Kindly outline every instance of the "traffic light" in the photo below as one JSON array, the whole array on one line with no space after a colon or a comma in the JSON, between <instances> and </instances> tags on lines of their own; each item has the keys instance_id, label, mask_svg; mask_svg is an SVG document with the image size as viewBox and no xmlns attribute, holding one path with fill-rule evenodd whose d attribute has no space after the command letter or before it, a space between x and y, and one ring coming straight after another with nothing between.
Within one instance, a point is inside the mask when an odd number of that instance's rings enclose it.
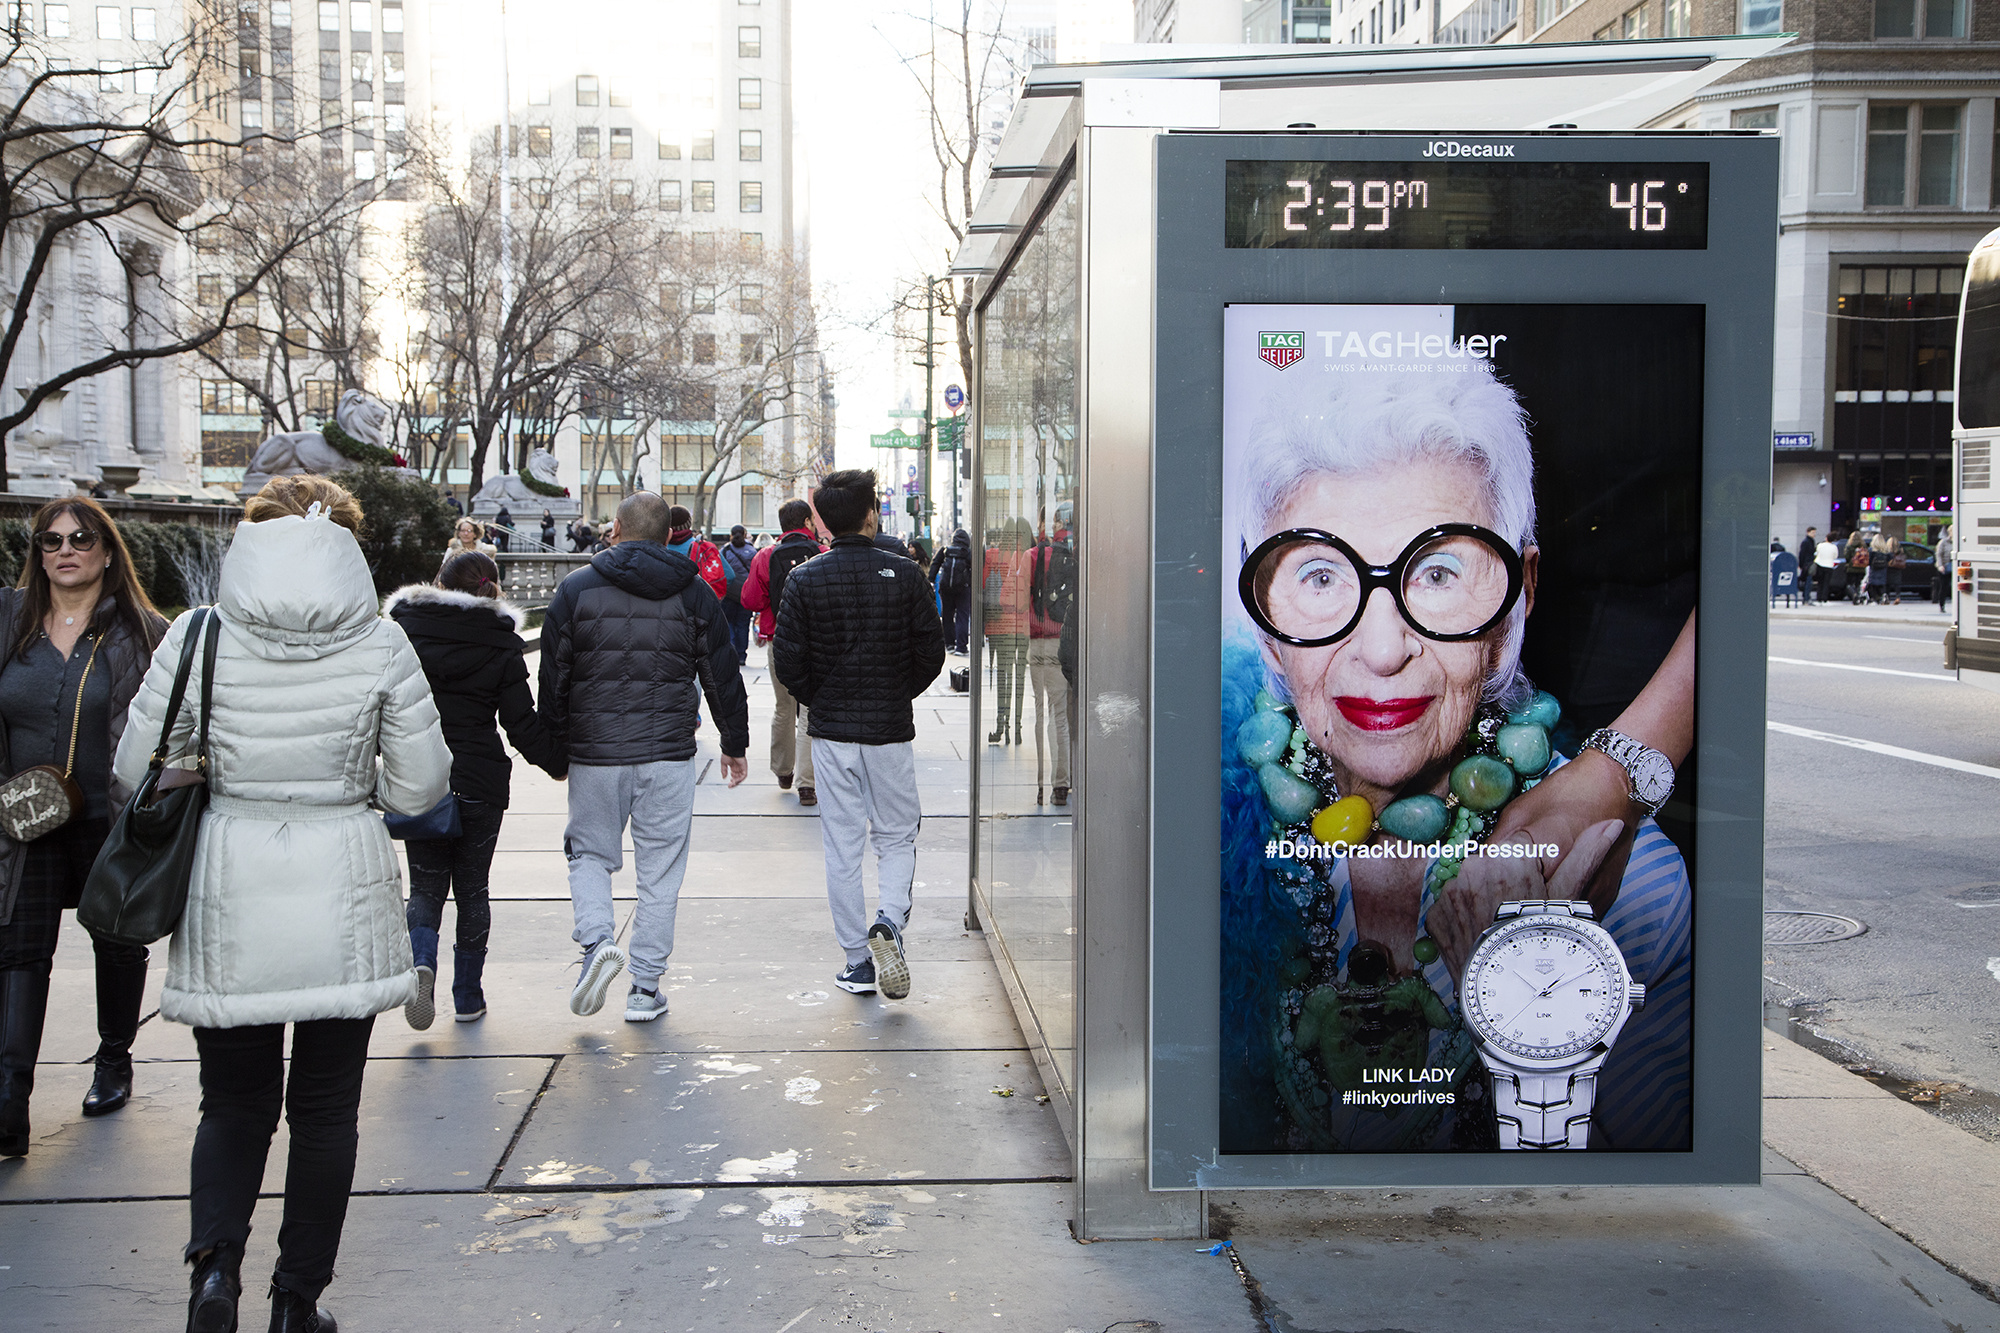
<instances>
[{"instance_id":1,"label":"traffic light","mask_svg":"<svg viewBox=\"0 0 2000 1333\"><path fill-rule=\"evenodd\" d=\"M906 496L906 512L914 517L919 514L920 497L914 494Z\"/></svg>"}]
</instances>

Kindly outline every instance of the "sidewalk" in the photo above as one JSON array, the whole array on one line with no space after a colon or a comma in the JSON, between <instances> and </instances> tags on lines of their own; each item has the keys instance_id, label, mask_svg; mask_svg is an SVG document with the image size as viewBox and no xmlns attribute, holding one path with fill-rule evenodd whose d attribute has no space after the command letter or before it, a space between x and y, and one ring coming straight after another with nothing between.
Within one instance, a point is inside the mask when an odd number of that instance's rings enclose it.
<instances>
[{"instance_id":1,"label":"sidewalk","mask_svg":"<svg viewBox=\"0 0 2000 1333\"><path fill-rule=\"evenodd\" d=\"M1939 610L1934 603L1908 601L1893 605L1861 604L1842 600L1832 602L1785 606L1781 603L1771 606L1770 617L1772 621L1841 622L1923 627L1937 630L1941 639L1943 630L1952 624L1950 613Z\"/></svg>"},{"instance_id":2,"label":"sidewalk","mask_svg":"<svg viewBox=\"0 0 2000 1333\"><path fill-rule=\"evenodd\" d=\"M706 768L663 1020L627 1026L615 1001L590 1020L567 1012L573 946L560 845L565 789L521 765L495 871L495 921L487 1019L412 1033L395 1010L378 1019L362 1114L361 1157L338 1277L326 1298L347 1333L561 1330L1123 1330L1692 1330L2000 1330L2000 1308L1957 1275L2000 1285L2000 1242L1991 1223L2000 1152L1797 1046L1767 1038L1763 1189L1426 1191L1210 1195L1211 1227L1234 1247L1213 1257L1191 1240L1075 1245L1067 1230L1070 1158L981 937L964 931L966 701L938 690L919 705L918 767L926 811L909 945L916 988L898 1004L838 991L814 814L777 789L765 762L772 697L757 653L752 667L752 780L732 793ZM0 1165L0 1329L180 1329L185 1302L186 1163L199 1098L189 1030L153 1019L142 1028L134 1104L98 1122L77 1114L95 1038L88 942L70 925L60 952L29 1158ZM279 1218L274 1199L261 1205L247 1263L245 1330L258 1327ZM282 1129L265 1188L282 1188Z\"/></svg>"}]
</instances>

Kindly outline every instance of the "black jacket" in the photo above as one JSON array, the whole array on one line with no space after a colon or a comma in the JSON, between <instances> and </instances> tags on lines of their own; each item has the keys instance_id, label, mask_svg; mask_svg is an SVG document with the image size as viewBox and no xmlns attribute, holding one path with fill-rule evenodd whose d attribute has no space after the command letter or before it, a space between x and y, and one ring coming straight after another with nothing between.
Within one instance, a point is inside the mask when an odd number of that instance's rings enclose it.
<instances>
[{"instance_id":1,"label":"black jacket","mask_svg":"<svg viewBox=\"0 0 2000 1333\"><path fill-rule=\"evenodd\" d=\"M567 758L536 715L519 631L526 617L509 603L425 585L412 585L396 591L387 601L384 612L404 630L417 653L431 687L446 742L452 754L451 791L461 796L505 809L509 802L511 763L495 725L496 717L521 756L559 779L567 773Z\"/></svg>"},{"instance_id":2,"label":"black jacket","mask_svg":"<svg viewBox=\"0 0 2000 1333\"><path fill-rule=\"evenodd\" d=\"M560 583L545 613L541 641L539 704L541 718L574 764L605 766L691 759L702 695L705 691L726 757L742 758L748 743L747 698L721 604L691 560L654 541L628 540L601 552Z\"/></svg>"},{"instance_id":3,"label":"black jacket","mask_svg":"<svg viewBox=\"0 0 2000 1333\"><path fill-rule=\"evenodd\" d=\"M836 538L828 552L796 567L785 580L771 659L779 680L809 711L808 734L828 741L890 745L915 739L911 701L937 677L945 659L945 641L931 588L914 562L876 548L868 537L857 534Z\"/></svg>"}]
</instances>

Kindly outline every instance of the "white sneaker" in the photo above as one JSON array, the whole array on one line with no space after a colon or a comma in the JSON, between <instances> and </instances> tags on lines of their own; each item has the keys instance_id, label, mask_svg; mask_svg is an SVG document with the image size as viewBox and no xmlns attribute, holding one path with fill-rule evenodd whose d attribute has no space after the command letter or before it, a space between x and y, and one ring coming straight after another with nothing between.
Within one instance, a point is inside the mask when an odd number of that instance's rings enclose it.
<instances>
[{"instance_id":1,"label":"white sneaker","mask_svg":"<svg viewBox=\"0 0 2000 1333\"><path fill-rule=\"evenodd\" d=\"M435 983L435 970L428 966L419 965L415 968L416 976L416 992L404 1006L407 1024L414 1030L426 1030L432 1025L435 1015L434 989Z\"/></svg>"},{"instance_id":2,"label":"white sneaker","mask_svg":"<svg viewBox=\"0 0 2000 1333\"><path fill-rule=\"evenodd\" d=\"M874 963L877 983L883 998L895 1000L906 999L910 992L911 976L903 951L900 930L883 918L879 917L870 929L866 942Z\"/></svg>"},{"instance_id":3,"label":"white sneaker","mask_svg":"<svg viewBox=\"0 0 2000 1333\"><path fill-rule=\"evenodd\" d=\"M668 1003L665 997L656 991L647 991L635 985L629 990L624 1017L627 1022L648 1022L656 1020L668 1012Z\"/></svg>"},{"instance_id":4,"label":"white sneaker","mask_svg":"<svg viewBox=\"0 0 2000 1333\"><path fill-rule=\"evenodd\" d=\"M584 952L580 975L572 991L570 1006L573 1013L582 1016L594 1015L603 1007L611 982L627 962L626 954L612 941L606 940Z\"/></svg>"}]
</instances>

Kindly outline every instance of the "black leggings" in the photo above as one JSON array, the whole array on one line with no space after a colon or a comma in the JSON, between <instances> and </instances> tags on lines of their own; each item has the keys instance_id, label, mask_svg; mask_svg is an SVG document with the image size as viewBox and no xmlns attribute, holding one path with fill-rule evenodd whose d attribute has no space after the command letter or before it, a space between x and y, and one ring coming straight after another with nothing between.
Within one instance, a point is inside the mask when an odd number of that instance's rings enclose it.
<instances>
[{"instance_id":1,"label":"black leggings","mask_svg":"<svg viewBox=\"0 0 2000 1333\"><path fill-rule=\"evenodd\" d=\"M283 1024L193 1029L200 1056L201 1114L191 1157L191 1235L186 1258L222 1243L245 1246L281 1105L291 1133L275 1285L309 1300L316 1299L332 1279L354 1174L358 1136L358 1109L373 1018L307 1020L294 1024L289 1081L286 1076Z\"/></svg>"},{"instance_id":2,"label":"black leggings","mask_svg":"<svg viewBox=\"0 0 2000 1333\"><path fill-rule=\"evenodd\" d=\"M459 797L461 836L451 840L411 840L406 843L412 889L406 910L407 927L438 930L447 897L456 897L456 945L464 951L485 952L490 932L491 910L488 892L490 868L504 814L503 807Z\"/></svg>"}]
</instances>

